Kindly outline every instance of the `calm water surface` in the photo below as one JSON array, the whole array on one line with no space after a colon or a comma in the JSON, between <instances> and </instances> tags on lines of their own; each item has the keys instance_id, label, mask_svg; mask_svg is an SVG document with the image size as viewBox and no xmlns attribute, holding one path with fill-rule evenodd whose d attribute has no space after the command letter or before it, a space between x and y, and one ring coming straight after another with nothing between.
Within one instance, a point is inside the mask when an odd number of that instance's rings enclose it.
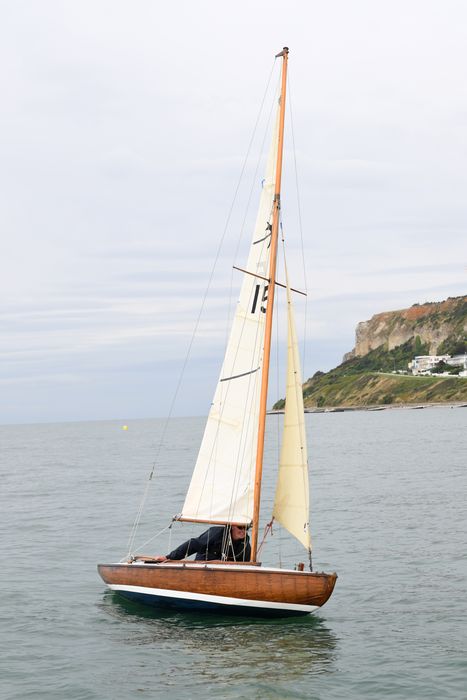
<instances>
[{"instance_id":1,"label":"calm water surface","mask_svg":"<svg viewBox=\"0 0 467 700\"><path fill-rule=\"evenodd\" d=\"M145 698L244 698L391 699L467 698L467 504L467 408L445 408L307 415L312 469L312 524L315 570L337 570L339 577L332 599L313 617L268 622L159 612L125 602L107 591L96 573L96 563L118 560L126 553L128 537L150 470L164 421L133 421L124 432L121 421L0 427L2 503L1 681L0 698L79 700ZM203 419L175 419L170 424L155 481L151 485L137 541L141 545L168 522L180 509L203 429ZM304 556L290 540L277 531L264 549L264 564L293 564ZM270 417L263 511L265 523L271 511L272 479L277 453L277 417ZM148 553L162 553L191 533L190 527L177 524L170 541L167 533L142 548Z\"/></svg>"}]
</instances>

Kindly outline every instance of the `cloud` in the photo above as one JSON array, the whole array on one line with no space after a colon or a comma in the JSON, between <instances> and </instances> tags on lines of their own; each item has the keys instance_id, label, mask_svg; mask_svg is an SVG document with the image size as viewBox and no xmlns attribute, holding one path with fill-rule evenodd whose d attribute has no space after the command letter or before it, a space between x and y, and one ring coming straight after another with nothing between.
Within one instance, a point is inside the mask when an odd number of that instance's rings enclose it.
<instances>
[{"instance_id":1,"label":"cloud","mask_svg":"<svg viewBox=\"0 0 467 700\"><path fill-rule=\"evenodd\" d=\"M209 403L227 330L225 321L241 280L231 265L243 266L262 176L264 156L261 149L277 74L273 78L228 226L226 222L275 54L287 39L290 44L290 98L286 150L282 203L289 264L295 286L310 288L306 312L313 343L309 370L330 368L352 346L355 323L378 312L465 293L467 271L466 216L467 97L462 89L467 49L467 8L461 3L451 4L449 12L434 1L384 5L367 0L315 6L297 2L277 24L278 0L229 6L213 2L168 4L111 2L66 4L45 0L39 5L10 3L3 13L0 30L2 109L0 116L0 284L4 402L2 421L162 414L188 344L222 236L226 230L194 353L193 379L188 379L184 412L202 412ZM301 218L296 209L294 147L300 187ZM301 260L300 221L306 262L306 275ZM305 307L299 303L298 316L303 321Z\"/></svg>"}]
</instances>

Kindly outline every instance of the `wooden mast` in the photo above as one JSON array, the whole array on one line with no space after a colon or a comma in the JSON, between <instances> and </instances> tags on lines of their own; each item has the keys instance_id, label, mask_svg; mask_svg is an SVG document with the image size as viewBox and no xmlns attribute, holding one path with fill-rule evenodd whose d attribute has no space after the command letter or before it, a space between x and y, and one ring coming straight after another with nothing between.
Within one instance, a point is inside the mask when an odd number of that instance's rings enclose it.
<instances>
[{"instance_id":1,"label":"wooden mast","mask_svg":"<svg viewBox=\"0 0 467 700\"><path fill-rule=\"evenodd\" d=\"M275 179L275 191L273 209L270 255L268 298L266 309L265 334L261 386L259 422L254 491L253 523L251 545L251 561L256 561L257 554L261 485L263 462L267 401L272 330L276 269L278 235L280 211L280 198L282 167L286 93L287 65L289 48L285 47L276 57L283 57L280 101L279 132Z\"/></svg>"}]
</instances>

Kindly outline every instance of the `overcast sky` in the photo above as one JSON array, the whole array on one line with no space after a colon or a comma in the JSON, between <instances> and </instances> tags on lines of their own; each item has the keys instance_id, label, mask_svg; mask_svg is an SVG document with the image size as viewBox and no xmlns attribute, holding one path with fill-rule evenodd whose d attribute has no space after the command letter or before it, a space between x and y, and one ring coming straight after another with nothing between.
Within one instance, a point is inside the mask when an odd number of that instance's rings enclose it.
<instances>
[{"instance_id":1,"label":"overcast sky","mask_svg":"<svg viewBox=\"0 0 467 700\"><path fill-rule=\"evenodd\" d=\"M467 5L464 1L390 0L264 1L130 2L19 0L0 4L0 133L1 317L0 423L163 416L167 415L275 56L285 44L289 46L295 151L298 172L308 285L306 375L335 366L353 345L355 325L376 313L467 293L467 90ZM215 275L174 414L199 416L207 412L220 366L234 255L248 192L259 193L261 173L255 176L257 157L254 146ZM297 286L305 285L301 269L292 139L286 142L284 221ZM245 231L235 263L243 264L250 230ZM269 399L276 400L282 389L273 384Z\"/></svg>"}]
</instances>

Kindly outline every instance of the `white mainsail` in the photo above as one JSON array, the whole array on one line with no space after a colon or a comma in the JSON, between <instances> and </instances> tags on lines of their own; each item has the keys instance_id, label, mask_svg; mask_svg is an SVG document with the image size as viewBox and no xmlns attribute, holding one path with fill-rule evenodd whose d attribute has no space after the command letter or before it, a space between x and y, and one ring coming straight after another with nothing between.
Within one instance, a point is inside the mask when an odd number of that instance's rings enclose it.
<instances>
[{"instance_id":1,"label":"white mainsail","mask_svg":"<svg viewBox=\"0 0 467 700\"><path fill-rule=\"evenodd\" d=\"M275 172L278 143L278 123L277 119L267 164L253 238L246 268L249 273L244 275L240 295L224 360L194 471L182 511L179 518L183 520L222 523L251 523L253 515L253 497L259 414L259 403L263 354L265 321L269 272L269 250L271 239L271 221L275 184Z\"/></svg>"},{"instance_id":2,"label":"white mainsail","mask_svg":"<svg viewBox=\"0 0 467 700\"><path fill-rule=\"evenodd\" d=\"M295 537L300 541L307 550L311 551L311 541L309 523L309 491L306 438L301 374L299 352L290 287L286 268L288 335L287 373L284 425L278 476L273 513L273 517Z\"/></svg>"}]
</instances>

